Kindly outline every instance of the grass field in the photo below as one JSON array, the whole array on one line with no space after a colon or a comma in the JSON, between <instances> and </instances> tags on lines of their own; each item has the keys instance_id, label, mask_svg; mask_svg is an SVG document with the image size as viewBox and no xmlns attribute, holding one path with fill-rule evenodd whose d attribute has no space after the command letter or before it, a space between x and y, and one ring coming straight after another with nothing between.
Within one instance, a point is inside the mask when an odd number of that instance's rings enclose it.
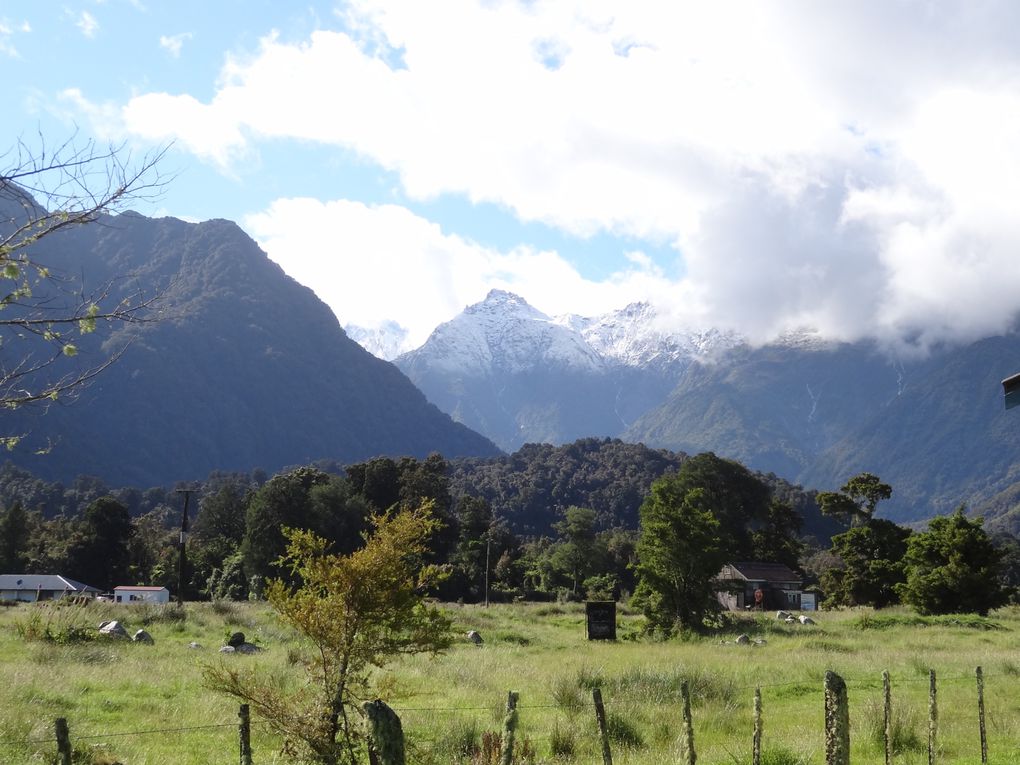
<instances>
[{"instance_id":1,"label":"grass field","mask_svg":"<svg viewBox=\"0 0 1020 765\"><path fill-rule=\"evenodd\" d=\"M940 763L980 763L975 667L983 666L990 763L1020 763L1020 610L996 611L990 619L921 620L906 611L819 613L817 626L786 625L768 615L743 615L727 632L687 641L657 642L640 637L641 617L622 612L616 643L586 642L581 605L524 604L448 607L459 633L476 628L486 641L480 648L464 640L442 657L405 659L380 678L404 723L411 764L432 765L469 764L485 732L500 730L508 690L520 692L518 738L533 755L524 761L536 763L602 763L590 690L602 688L616 765L660 765L673 762L680 721L679 688L685 678L692 689L696 748L700 765L751 763L752 700L756 684L762 688L765 729L763 761L769 765L824 763L822 683L826 669L840 673L849 685L854 763L882 763L882 670L892 677L897 764L927 763L928 671L934 668L938 677ZM0 707L0 763L53 763L53 719L67 717L78 762L132 765L199 765L237 762L237 703L202 687L202 666L221 661L242 662L281 676L295 675L300 642L260 604L192 604L183 609L103 604L57 609L24 604L0 610L0 649L4 654ZM155 646L107 641L63 644L29 638L48 624L54 633L76 625L92 629L109 617L123 620L131 631L143 626L155 637ZM284 763L280 743L253 717L255 763ZM221 656L216 650L234 629L268 649L255 656ZM733 640L741 631L767 642L763 645L736 645Z\"/></svg>"}]
</instances>

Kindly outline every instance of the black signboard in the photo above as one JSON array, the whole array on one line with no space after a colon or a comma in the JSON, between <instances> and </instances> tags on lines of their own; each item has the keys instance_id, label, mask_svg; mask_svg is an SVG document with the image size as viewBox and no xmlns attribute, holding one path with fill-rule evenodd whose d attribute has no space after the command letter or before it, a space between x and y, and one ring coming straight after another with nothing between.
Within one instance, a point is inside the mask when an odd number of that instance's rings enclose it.
<instances>
[{"instance_id":1,"label":"black signboard","mask_svg":"<svg viewBox=\"0 0 1020 765\"><path fill-rule=\"evenodd\" d=\"M616 601L587 601L586 606L586 632L588 640L616 640Z\"/></svg>"}]
</instances>

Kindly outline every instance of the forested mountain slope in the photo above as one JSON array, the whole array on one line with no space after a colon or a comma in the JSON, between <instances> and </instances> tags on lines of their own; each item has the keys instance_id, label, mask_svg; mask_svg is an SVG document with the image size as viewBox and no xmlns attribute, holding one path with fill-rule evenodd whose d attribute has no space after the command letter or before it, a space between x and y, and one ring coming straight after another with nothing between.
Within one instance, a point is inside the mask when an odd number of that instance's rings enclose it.
<instances>
[{"instance_id":1,"label":"forested mountain slope","mask_svg":"<svg viewBox=\"0 0 1020 765\"><path fill-rule=\"evenodd\" d=\"M573 505L593 509L602 528L615 527L638 528L638 511L653 482L664 475L676 471L689 455L611 439L585 438L566 445L528 444L511 454L490 458L464 458L450 461L452 494L482 497L489 502L495 515L506 520L514 530L527 534L547 534L566 508ZM804 520L803 533L825 540L841 528L837 522L821 516L813 494L774 475L760 475L761 479L771 487L776 497L789 504Z\"/></svg>"},{"instance_id":2,"label":"forested mountain slope","mask_svg":"<svg viewBox=\"0 0 1020 765\"><path fill-rule=\"evenodd\" d=\"M95 475L114 485L148 486L201 478L214 470L273 470L322 459L352 462L382 454L423 456L435 451L450 455L495 455L499 450L489 441L438 411L395 366L375 358L347 337L330 309L309 289L288 278L235 223L219 219L196 224L169 218L153 219L128 213L46 237L33 254L56 271L81 271L92 286L112 282L114 294L128 294L141 287L166 289L160 320L145 324L102 327L78 341L81 364L95 363L104 353L127 345L123 355L72 401L58 400L44 412L35 406L4 413L5 431L25 435L22 443L8 457L40 477L67 481L80 474Z\"/></svg>"},{"instance_id":3,"label":"forested mountain slope","mask_svg":"<svg viewBox=\"0 0 1020 765\"><path fill-rule=\"evenodd\" d=\"M711 365L695 364L686 370L665 403L645 414L623 437L665 448L690 451L712 450L759 470L772 471L792 481L822 490L833 490L850 477L862 471L874 472L894 487L893 497L882 506L882 514L900 521L912 521L951 511L961 503L977 506L1014 483L1020 459L1019 413L1004 411L1000 381L1020 367L1020 336L1012 334L939 350L923 358L896 360L868 343L812 347L774 346L733 351L723 362Z\"/></svg>"}]
</instances>

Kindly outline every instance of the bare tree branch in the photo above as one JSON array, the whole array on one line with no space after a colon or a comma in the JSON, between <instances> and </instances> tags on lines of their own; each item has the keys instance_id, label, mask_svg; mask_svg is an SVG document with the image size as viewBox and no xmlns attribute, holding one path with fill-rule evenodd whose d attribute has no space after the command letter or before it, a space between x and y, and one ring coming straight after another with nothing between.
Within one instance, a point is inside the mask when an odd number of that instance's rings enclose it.
<instances>
[{"instance_id":1,"label":"bare tree branch","mask_svg":"<svg viewBox=\"0 0 1020 765\"><path fill-rule=\"evenodd\" d=\"M170 179L158 169L168 150L168 145L135 158L126 144L99 145L93 140L79 141L76 133L51 151L41 132L32 146L22 139L0 156L0 408L12 409L39 402L50 402L72 395L116 362L125 351L127 344L86 365L71 361L79 351L75 337L93 333L101 326L150 322L158 318L157 305L165 293L157 288L151 295L138 291L117 298L113 281L88 295L84 288L85 263L78 278L54 273L36 249L41 240L59 231L100 222L106 216L128 209L134 203L158 200ZM12 447L19 437L0 435L0 443Z\"/></svg>"}]
</instances>

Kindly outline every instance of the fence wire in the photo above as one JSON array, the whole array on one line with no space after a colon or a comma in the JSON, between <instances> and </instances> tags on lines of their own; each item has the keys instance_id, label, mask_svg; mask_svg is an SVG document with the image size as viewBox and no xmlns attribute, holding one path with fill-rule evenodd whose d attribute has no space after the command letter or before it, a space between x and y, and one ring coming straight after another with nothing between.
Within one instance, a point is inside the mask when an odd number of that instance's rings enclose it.
<instances>
[{"instance_id":1,"label":"fence wire","mask_svg":"<svg viewBox=\"0 0 1020 765\"><path fill-rule=\"evenodd\" d=\"M126 737L232 728L237 730L238 722L227 722L201 725L73 735L74 740L96 740ZM392 707L398 715L435 714L496 713L502 714L502 703L495 701L490 705L475 706ZM636 699L626 694L614 696L609 693L605 696L606 705L621 708L660 708L680 705L682 701L679 692L667 698L651 700L646 698ZM595 710L594 701L564 703L555 701L535 703L519 700L517 706L518 712L555 709L565 711ZM797 686L814 688L813 684L802 680L776 683L744 684L729 686L732 691L752 691L759 688L762 692ZM26 738L0 737L0 747L24 747L58 743L55 735L44 738ZM848 688L859 690L882 690L882 677L843 678ZM889 675L893 685L916 684L929 685L929 676L906 676L898 677ZM976 673L967 675L937 676L938 685L961 682L976 682ZM983 673L984 681L1016 677L1009 673ZM266 720L251 720L251 726L268 729L272 727ZM75 720L75 727L90 728L90 720ZM577 689L586 692L599 685ZM816 692L822 693L820 680ZM533 740L544 740L544 736Z\"/></svg>"}]
</instances>

